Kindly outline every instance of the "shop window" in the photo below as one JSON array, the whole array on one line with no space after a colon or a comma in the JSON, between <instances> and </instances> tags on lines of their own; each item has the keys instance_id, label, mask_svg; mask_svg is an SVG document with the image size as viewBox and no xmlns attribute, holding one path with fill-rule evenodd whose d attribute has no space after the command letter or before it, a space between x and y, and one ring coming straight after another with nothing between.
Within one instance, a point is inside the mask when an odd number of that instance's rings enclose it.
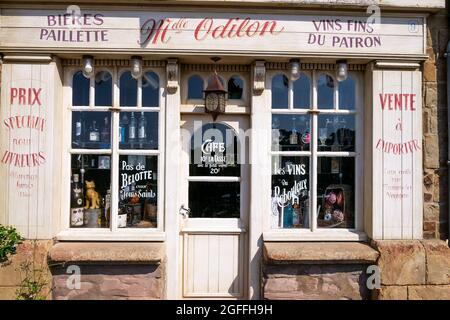
<instances>
[{"instance_id":1,"label":"shop window","mask_svg":"<svg viewBox=\"0 0 450 320\"><path fill-rule=\"evenodd\" d=\"M293 103L294 108L305 109L309 109L311 100L311 84L310 79L305 73L301 73L299 79L293 82L293 96L294 100Z\"/></svg>"},{"instance_id":2,"label":"shop window","mask_svg":"<svg viewBox=\"0 0 450 320\"><path fill-rule=\"evenodd\" d=\"M146 72L142 78L142 107L159 107L159 89L160 87L159 82L159 78L157 74L153 72Z\"/></svg>"},{"instance_id":3,"label":"shop window","mask_svg":"<svg viewBox=\"0 0 450 320\"><path fill-rule=\"evenodd\" d=\"M195 218L239 218L240 214L240 177L241 167L238 160L238 139L233 129L225 124L219 123L208 123L199 128L193 135L191 141L191 148L189 172L189 177L194 181L189 181L189 190L195 190L195 192L189 192L189 207L191 211L190 217ZM227 177L227 181L219 182L210 180L209 178L218 176ZM213 148L219 144L223 144L223 148Z\"/></svg>"},{"instance_id":4,"label":"shop window","mask_svg":"<svg viewBox=\"0 0 450 320\"><path fill-rule=\"evenodd\" d=\"M340 83L339 84L339 109L344 110L354 110L355 108L356 91L355 82L353 78L354 77L349 76L346 80Z\"/></svg>"},{"instance_id":5,"label":"shop window","mask_svg":"<svg viewBox=\"0 0 450 320\"><path fill-rule=\"evenodd\" d=\"M79 71L74 74L72 84L73 89L72 94L72 105L75 106L88 106L89 104L89 92L90 82L88 78L84 77L82 71Z\"/></svg>"},{"instance_id":6,"label":"shop window","mask_svg":"<svg viewBox=\"0 0 450 320\"><path fill-rule=\"evenodd\" d=\"M120 89L120 106L129 107L137 107L137 94L138 84L137 80L133 78L130 71L125 71L120 77L120 81L119 85Z\"/></svg>"},{"instance_id":7,"label":"shop window","mask_svg":"<svg viewBox=\"0 0 450 320\"><path fill-rule=\"evenodd\" d=\"M317 105L319 109L334 109L334 99L335 83L334 78L327 74L320 74L318 78L317 85Z\"/></svg>"},{"instance_id":8,"label":"shop window","mask_svg":"<svg viewBox=\"0 0 450 320\"><path fill-rule=\"evenodd\" d=\"M350 77L340 84L335 100L336 82L330 75L315 71L310 75L316 78L315 88L309 82L310 77L306 74L291 84L277 74L272 77L272 208L270 218L272 229L284 229L299 228L314 232L321 229L356 229L356 202L360 186L357 174L360 163L358 159L362 147L357 145L357 116L361 106L356 105L356 87L354 78ZM280 114L281 97L279 86L283 82L283 97L293 94L293 101L284 101L285 109ZM315 89L317 93L317 101L312 101L312 92ZM274 82L277 88L274 92Z\"/></svg>"},{"instance_id":9,"label":"shop window","mask_svg":"<svg viewBox=\"0 0 450 320\"><path fill-rule=\"evenodd\" d=\"M188 85L188 99L203 99L203 95L204 85L202 77L198 75L194 75L190 77L189 76Z\"/></svg>"},{"instance_id":10,"label":"shop window","mask_svg":"<svg viewBox=\"0 0 450 320\"><path fill-rule=\"evenodd\" d=\"M118 234L120 229L159 228L160 192L161 185L159 172L160 164L160 108L161 94L159 76L154 71L144 72L141 82L132 78L130 71L119 72L119 100L121 108L111 111L109 107L113 105L113 71L100 71L91 80L87 80L94 88L94 101L90 107L72 106L72 126L70 158L71 163L70 204L70 228L95 229L102 228ZM73 80L73 94L80 91L76 84L85 84L83 79ZM138 102L138 91L142 91L141 100ZM88 99L85 105L90 106ZM78 76L78 71L74 77Z\"/></svg>"},{"instance_id":11,"label":"shop window","mask_svg":"<svg viewBox=\"0 0 450 320\"><path fill-rule=\"evenodd\" d=\"M282 74L278 74L272 78L272 85L271 89L272 93L272 109L288 109L289 91L289 81L286 76Z\"/></svg>"},{"instance_id":12,"label":"shop window","mask_svg":"<svg viewBox=\"0 0 450 320\"><path fill-rule=\"evenodd\" d=\"M95 76L95 106L112 106L112 74L106 71L100 71Z\"/></svg>"},{"instance_id":13,"label":"shop window","mask_svg":"<svg viewBox=\"0 0 450 320\"><path fill-rule=\"evenodd\" d=\"M228 99L234 99L238 100L242 99L243 90L244 86L243 80L238 76L233 76L229 79L228 84Z\"/></svg>"}]
</instances>

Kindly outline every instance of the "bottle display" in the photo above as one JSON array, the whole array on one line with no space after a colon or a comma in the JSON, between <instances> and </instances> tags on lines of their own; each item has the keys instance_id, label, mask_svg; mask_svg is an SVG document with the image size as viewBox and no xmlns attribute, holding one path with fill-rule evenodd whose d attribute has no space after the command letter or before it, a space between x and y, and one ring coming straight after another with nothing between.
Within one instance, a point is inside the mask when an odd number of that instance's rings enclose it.
<instances>
[{"instance_id":1,"label":"bottle display","mask_svg":"<svg viewBox=\"0 0 450 320\"><path fill-rule=\"evenodd\" d=\"M84 223L83 196L82 188L79 183L79 175L74 173L73 180L71 190L71 226L76 227L83 226Z\"/></svg>"},{"instance_id":2,"label":"bottle display","mask_svg":"<svg viewBox=\"0 0 450 320\"><path fill-rule=\"evenodd\" d=\"M99 142L100 140L100 133L97 127L97 124L95 120L92 123L91 127L90 125L89 136L89 141L92 142Z\"/></svg>"},{"instance_id":3,"label":"bottle display","mask_svg":"<svg viewBox=\"0 0 450 320\"><path fill-rule=\"evenodd\" d=\"M298 133L295 127L295 122L296 118L294 116L292 119L292 126L291 133L289 137L289 143L292 145L294 145L298 144Z\"/></svg>"},{"instance_id":4,"label":"bottle display","mask_svg":"<svg viewBox=\"0 0 450 320\"><path fill-rule=\"evenodd\" d=\"M81 144L82 136L82 124L81 119L78 119L75 124L75 133L74 142L77 144L75 145L79 145Z\"/></svg>"},{"instance_id":5,"label":"bottle display","mask_svg":"<svg viewBox=\"0 0 450 320\"><path fill-rule=\"evenodd\" d=\"M101 142L108 143L110 140L110 126L109 121L107 116L106 118L105 116L104 121L100 134L100 138Z\"/></svg>"},{"instance_id":6,"label":"bottle display","mask_svg":"<svg viewBox=\"0 0 450 320\"><path fill-rule=\"evenodd\" d=\"M136 119L134 115L134 112L132 112L129 126L129 134L128 138L130 143L134 143L136 140L137 123Z\"/></svg>"},{"instance_id":7,"label":"bottle display","mask_svg":"<svg viewBox=\"0 0 450 320\"><path fill-rule=\"evenodd\" d=\"M140 143L144 143L147 137L146 130L147 122L143 112L141 112L141 115L139 120L138 129L138 139Z\"/></svg>"}]
</instances>

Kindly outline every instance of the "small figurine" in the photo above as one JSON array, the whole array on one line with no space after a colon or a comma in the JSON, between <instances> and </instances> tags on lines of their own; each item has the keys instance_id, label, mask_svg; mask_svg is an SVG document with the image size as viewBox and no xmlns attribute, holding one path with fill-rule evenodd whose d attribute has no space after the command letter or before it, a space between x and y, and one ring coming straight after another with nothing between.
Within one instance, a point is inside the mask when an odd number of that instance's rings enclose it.
<instances>
[{"instance_id":1,"label":"small figurine","mask_svg":"<svg viewBox=\"0 0 450 320\"><path fill-rule=\"evenodd\" d=\"M85 181L86 187L86 204L85 209L99 209L100 202L100 198L98 193L95 189L95 183L92 179L92 181L86 181L88 180Z\"/></svg>"}]
</instances>

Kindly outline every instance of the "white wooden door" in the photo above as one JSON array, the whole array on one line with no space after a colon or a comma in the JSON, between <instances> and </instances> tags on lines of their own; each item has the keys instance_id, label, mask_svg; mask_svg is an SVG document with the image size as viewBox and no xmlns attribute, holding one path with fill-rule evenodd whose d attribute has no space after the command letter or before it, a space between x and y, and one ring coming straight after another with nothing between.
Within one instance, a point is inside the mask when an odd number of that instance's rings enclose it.
<instances>
[{"instance_id":1,"label":"white wooden door","mask_svg":"<svg viewBox=\"0 0 450 320\"><path fill-rule=\"evenodd\" d=\"M182 250L182 298L219 298L242 299L247 298L248 248L248 206L249 190L248 149L242 136L248 127L248 120L245 116L231 115L222 115L214 122L211 115L184 115L181 120L182 148L180 161L182 169L181 179L180 236Z\"/></svg>"}]
</instances>

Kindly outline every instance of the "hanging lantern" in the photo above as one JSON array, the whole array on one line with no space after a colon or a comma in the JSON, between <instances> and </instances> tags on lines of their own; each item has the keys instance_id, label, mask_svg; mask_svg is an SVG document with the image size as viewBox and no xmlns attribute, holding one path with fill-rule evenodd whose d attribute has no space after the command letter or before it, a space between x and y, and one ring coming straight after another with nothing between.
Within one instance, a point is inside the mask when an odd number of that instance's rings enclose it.
<instances>
[{"instance_id":1,"label":"hanging lantern","mask_svg":"<svg viewBox=\"0 0 450 320\"><path fill-rule=\"evenodd\" d=\"M215 71L210 80L207 87L204 91L205 95L205 108L207 113L211 113L215 122L218 115L225 113L227 91L224 88L218 75L216 71Z\"/></svg>"}]
</instances>

